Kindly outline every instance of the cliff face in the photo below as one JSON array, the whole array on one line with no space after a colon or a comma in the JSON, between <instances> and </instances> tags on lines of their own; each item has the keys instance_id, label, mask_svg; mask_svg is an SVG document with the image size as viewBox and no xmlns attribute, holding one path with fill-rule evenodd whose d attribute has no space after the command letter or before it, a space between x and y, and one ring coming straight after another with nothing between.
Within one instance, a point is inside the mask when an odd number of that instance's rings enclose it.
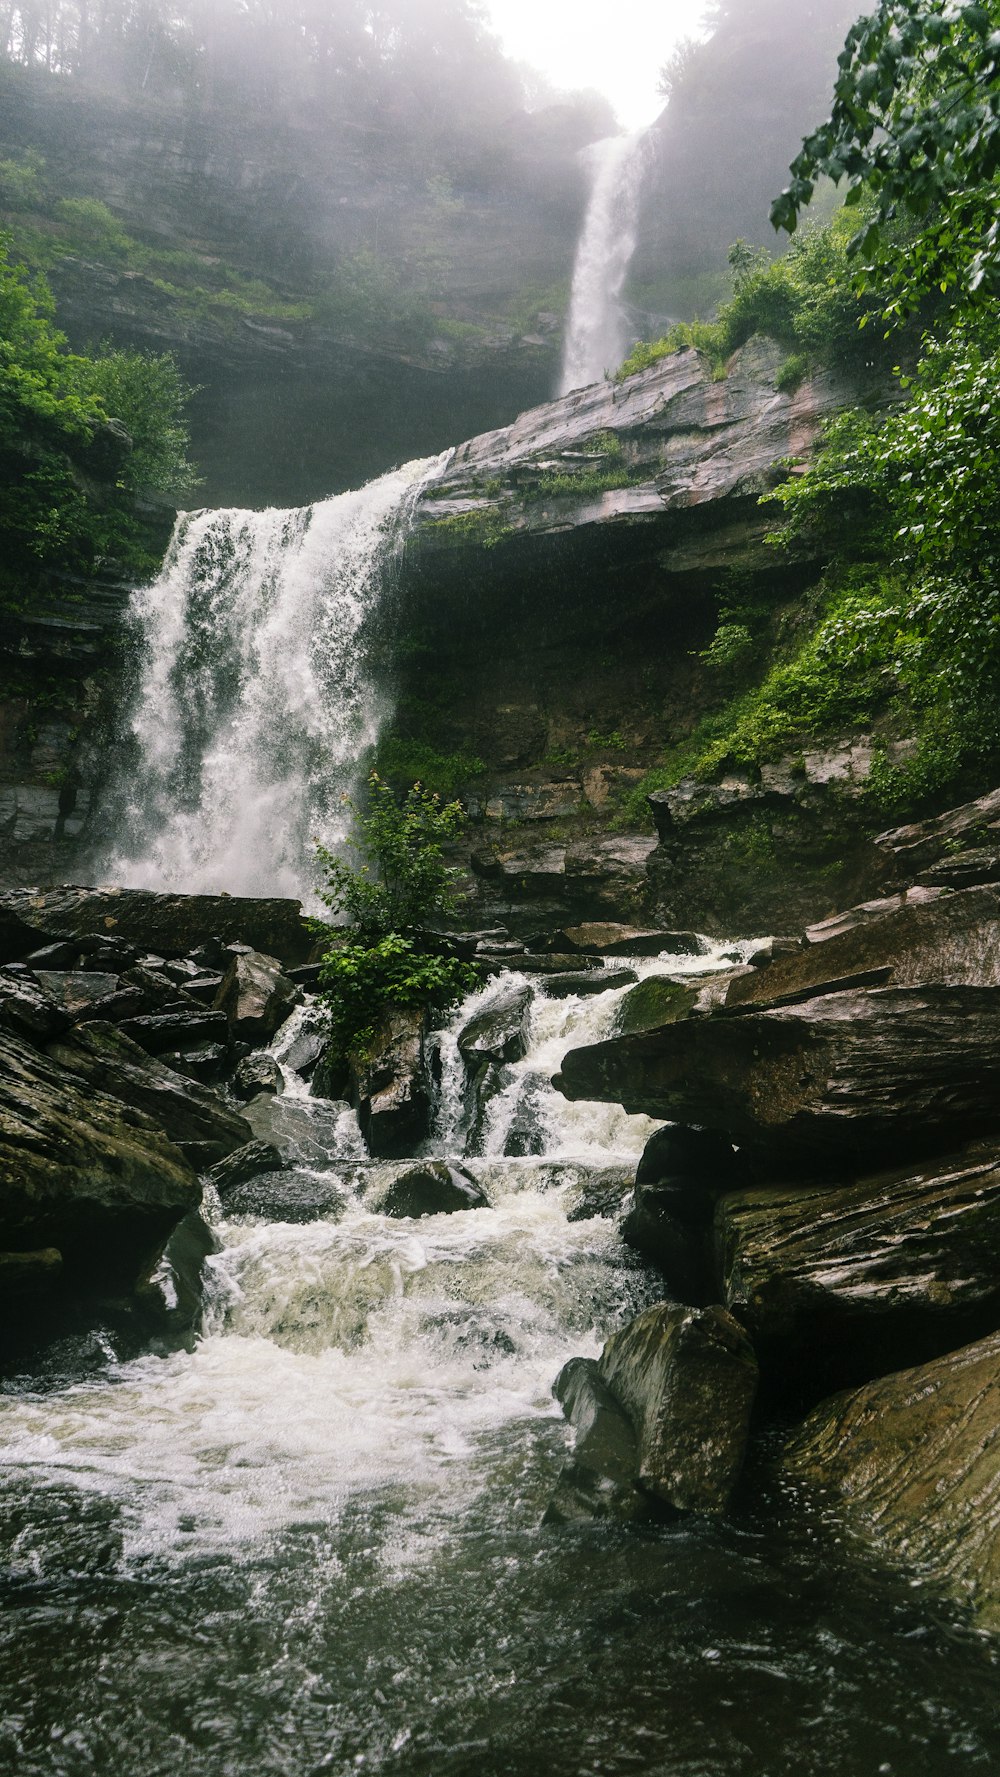
<instances>
[{"instance_id":1,"label":"cliff face","mask_svg":"<svg viewBox=\"0 0 1000 1777\"><path fill-rule=\"evenodd\" d=\"M442 175L425 149L412 152L390 129L305 112L298 122L233 108L210 111L160 98L124 99L76 83L2 65L0 69L0 161L41 157L35 198L7 207L0 180L0 220L42 255L56 293L59 323L78 347L102 341L173 352L198 391L193 410L194 452L207 471L204 499L211 504L300 503L363 482L392 462L436 451L547 396L558 373L563 315L587 185L576 154L587 138L587 121L569 111L512 116L498 138ZM103 203L132 243L127 245L73 205Z\"/></svg>"}]
</instances>

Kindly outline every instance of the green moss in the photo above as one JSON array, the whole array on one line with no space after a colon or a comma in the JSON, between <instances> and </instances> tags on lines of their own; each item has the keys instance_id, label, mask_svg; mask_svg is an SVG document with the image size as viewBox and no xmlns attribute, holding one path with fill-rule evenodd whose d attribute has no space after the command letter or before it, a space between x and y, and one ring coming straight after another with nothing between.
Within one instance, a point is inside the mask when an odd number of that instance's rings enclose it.
<instances>
[{"instance_id":1,"label":"green moss","mask_svg":"<svg viewBox=\"0 0 1000 1777\"><path fill-rule=\"evenodd\" d=\"M688 1015L697 997L698 988L653 975L634 986L624 997L619 1007L616 1024L618 1034L628 1035L650 1030L676 1022Z\"/></svg>"},{"instance_id":2,"label":"green moss","mask_svg":"<svg viewBox=\"0 0 1000 1777\"><path fill-rule=\"evenodd\" d=\"M513 534L513 528L507 521L501 511L492 508L475 508L467 512L440 519L431 520L424 529L461 545L470 544L486 549L493 548L505 538Z\"/></svg>"},{"instance_id":3,"label":"green moss","mask_svg":"<svg viewBox=\"0 0 1000 1777\"><path fill-rule=\"evenodd\" d=\"M454 800L485 772L486 767L481 758L463 751L444 752L422 739L412 739L389 734L380 741L376 757L376 769L379 776L398 789L417 782L427 791L447 802Z\"/></svg>"}]
</instances>

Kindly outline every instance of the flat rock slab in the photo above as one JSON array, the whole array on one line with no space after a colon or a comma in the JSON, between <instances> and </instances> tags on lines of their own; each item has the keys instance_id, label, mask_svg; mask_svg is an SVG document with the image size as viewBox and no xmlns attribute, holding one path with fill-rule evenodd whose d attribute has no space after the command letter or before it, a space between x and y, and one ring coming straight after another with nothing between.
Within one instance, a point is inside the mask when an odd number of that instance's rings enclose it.
<instances>
[{"instance_id":1,"label":"flat rock slab","mask_svg":"<svg viewBox=\"0 0 1000 1777\"><path fill-rule=\"evenodd\" d=\"M926 1365L899 1372L821 1404L786 1443L779 1464L784 1474L819 1486L839 1500L852 1527L862 1532L882 1555L918 1574L967 1606L979 1629L1000 1632L1000 1334L996 1334Z\"/></svg>"},{"instance_id":2,"label":"flat rock slab","mask_svg":"<svg viewBox=\"0 0 1000 1777\"><path fill-rule=\"evenodd\" d=\"M141 1109L118 1100L12 1036L0 1032L0 1250L56 1249L63 1255L67 1284L131 1287L143 1267L162 1246L174 1225L200 1202L200 1187L193 1169L157 1123Z\"/></svg>"},{"instance_id":3,"label":"flat rock slab","mask_svg":"<svg viewBox=\"0 0 1000 1777\"><path fill-rule=\"evenodd\" d=\"M314 942L297 901L226 896L160 894L151 891L110 887L64 887L8 891L0 896L0 958L15 961L53 940L95 936L118 939L166 957L184 956L216 937L224 944L239 940L291 964L305 963Z\"/></svg>"},{"instance_id":4,"label":"flat rock slab","mask_svg":"<svg viewBox=\"0 0 1000 1777\"><path fill-rule=\"evenodd\" d=\"M648 1310L607 1341L599 1362L600 1377L627 1412L637 1435L640 1485L658 1499L676 1509L717 1515L726 1512L742 1471L757 1383L757 1364L749 1337L722 1307L695 1309L664 1301Z\"/></svg>"},{"instance_id":5,"label":"flat rock slab","mask_svg":"<svg viewBox=\"0 0 1000 1777\"><path fill-rule=\"evenodd\" d=\"M768 1380L791 1382L813 1400L840 1387L861 1382L916 1360L925 1361L994 1330L1000 1321L1000 1146L980 1144L916 1170L904 1169L861 1179L847 1187L773 1186L738 1191L723 1197L716 1208L716 1245L724 1302L751 1333Z\"/></svg>"},{"instance_id":6,"label":"flat rock slab","mask_svg":"<svg viewBox=\"0 0 1000 1777\"><path fill-rule=\"evenodd\" d=\"M769 965L733 980L726 995L727 1008L762 1006L862 974L883 971L884 986L967 985L984 987L1000 985L1000 887L978 887L928 899L902 895L868 905L882 909L879 916L846 923L843 915L834 931L790 955L777 955Z\"/></svg>"},{"instance_id":7,"label":"flat rock slab","mask_svg":"<svg viewBox=\"0 0 1000 1777\"><path fill-rule=\"evenodd\" d=\"M796 1167L806 1176L849 1166L856 1172L1000 1129L1000 988L933 987L847 991L734 1016L721 1012L568 1052L555 1083L569 1098L620 1102L628 1111L716 1130L775 1170Z\"/></svg>"}]
</instances>

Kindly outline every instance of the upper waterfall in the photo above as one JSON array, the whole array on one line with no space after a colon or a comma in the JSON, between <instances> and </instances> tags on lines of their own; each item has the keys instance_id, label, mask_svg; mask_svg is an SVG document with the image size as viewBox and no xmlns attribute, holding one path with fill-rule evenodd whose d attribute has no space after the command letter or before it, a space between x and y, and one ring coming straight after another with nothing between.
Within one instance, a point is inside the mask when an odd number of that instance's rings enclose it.
<instances>
[{"instance_id":1,"label":"upper waterfall","mask_svg":"<svg viewBox=\"0 0 1000 1777\"><path fill-rule=\"evenodd\" d=\"M643 133L610 137L584 150L594 169L591 195L575 259L569 319L559 395L601 380L606 371L614 371L626 355L629 343L627 319L621 297L637 239L638 201L641 182Z\"/></svg>"},{"instance_id":2,"label":"upper waterfall","mask_svg":"<svg viewBox=\"0 0 1000 1777\"><path fill-rule=\"evenodd\" d=\"M437 459L413 462L363 487L303 509L259 511L220 510L181 515L161 575L135 595L133 612L142 638L142 662L133 718L135 744L109 873L126 887L308 896L313 838L335 845L348 829L342 800L355 786L361 760L377 739L386 708L371 657L368 627L405 536L415 500Z\"/></svg>"}]
</instances>

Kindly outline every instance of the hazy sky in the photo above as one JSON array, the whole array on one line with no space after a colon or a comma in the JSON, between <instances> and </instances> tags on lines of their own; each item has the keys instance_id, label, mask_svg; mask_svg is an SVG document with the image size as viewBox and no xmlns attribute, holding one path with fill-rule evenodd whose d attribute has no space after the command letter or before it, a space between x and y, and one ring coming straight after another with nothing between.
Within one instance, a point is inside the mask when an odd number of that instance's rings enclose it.
<instances>
[{"instance_id":1,"label":"hazy sky","mask_svg":"<svg viewBox=\"0 0 1000 1777\"><path fill-rule=\"evenodd\" d=\"M514 59L528 61L548 75L557 86L568 89L595 87L609 96L623 124L633 128L650 122L664 104L656 91L658 71L676 40L696 32L705 0L576 0L486 0L489 13L506 50Z\"/></svg>"}]
</instances>

